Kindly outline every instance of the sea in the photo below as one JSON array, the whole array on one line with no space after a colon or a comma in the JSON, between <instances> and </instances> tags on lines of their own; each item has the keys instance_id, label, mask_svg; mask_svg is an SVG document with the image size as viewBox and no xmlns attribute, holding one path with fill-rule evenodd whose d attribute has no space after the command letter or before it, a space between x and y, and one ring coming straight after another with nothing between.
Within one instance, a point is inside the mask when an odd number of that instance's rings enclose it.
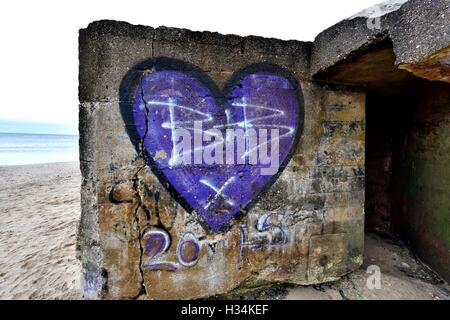
<instances>
[{"instance_id":1,"label":"sea","mask_svg":"<svg viewBox=\"0 0 450 320\"><path fill-rule=\"evenodd\" d=\"M78 135L39 134L17 133L0 133L0 165L18 165L59 162L78 161L79 157L78 148Z\"/></svg>"}]
</instances>

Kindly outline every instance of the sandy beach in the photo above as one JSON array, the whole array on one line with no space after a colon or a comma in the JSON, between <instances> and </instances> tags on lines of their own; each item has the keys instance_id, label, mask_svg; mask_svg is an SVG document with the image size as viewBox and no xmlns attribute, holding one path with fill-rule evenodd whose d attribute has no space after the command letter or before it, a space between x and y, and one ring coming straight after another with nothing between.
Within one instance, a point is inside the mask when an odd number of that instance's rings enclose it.
<instances>
[{"instance_id":1,"label":"sandy beach","mask_svg":"<svg viewBox=\"0 0 450 320\"><path fill-rule=\"evenodd\" d=\"M0 186L0 299L74 299L81 298L80 287L80 265L75 255L76 226L80 215L80 174L77 162L14 166L0 166L0 178L2 182Z\"/></svg>"},{"instance_id":2,"label":"sandy beach","mask_svg":"<svg viewBox=\"0 0 450 320\"><path fill-rule=\"evenodd\" d=\"M0 166L0 265L0 299L82 299L80 287L81 267L76 257L75 248L77 223L80 215L80 174L77 162L15 166ZM270 288L242 297L230 297L244 299L334 299L449 299L450 293L448 285L418 260L407 247L398 240L367 234L366 239L364 263L360 269L333 283L305 287L299 286L287 286ZM369 265L378 265L382 273L380 289L371 290L366 285L368 276L367 269Z\"/></svg>"}]
</instances>

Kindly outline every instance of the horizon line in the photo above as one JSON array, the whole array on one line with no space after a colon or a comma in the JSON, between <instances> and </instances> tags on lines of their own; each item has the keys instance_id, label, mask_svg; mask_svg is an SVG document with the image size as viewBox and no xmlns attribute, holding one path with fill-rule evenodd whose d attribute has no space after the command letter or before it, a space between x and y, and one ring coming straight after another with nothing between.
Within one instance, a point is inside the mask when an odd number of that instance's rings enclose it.
<instances>
[{"instance_id":1,"label":"horizon line","mask_svg":"<svg viewBox=\"0 0 450 320\"><path fill-rule=\"evenodd\" d=\"M21 134L38 135L57 135L62 136L60 135L71 136L79 136L79 133L75 134L65 133L52 133L34 132L14 132L0 131L0 134Z\"/></svg>"}]
</instances>

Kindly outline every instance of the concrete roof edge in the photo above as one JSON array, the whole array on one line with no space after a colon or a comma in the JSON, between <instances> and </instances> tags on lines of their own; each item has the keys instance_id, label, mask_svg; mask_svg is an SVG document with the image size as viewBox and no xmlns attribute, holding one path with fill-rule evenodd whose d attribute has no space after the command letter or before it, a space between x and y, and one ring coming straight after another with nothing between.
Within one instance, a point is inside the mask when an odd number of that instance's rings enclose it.
<instances>
[{"instance_id":1,"label":"concrete roof edge","mask_svg":"<svg viewBox=\"0 0 450 320\"><path fill-rule=\"evenodd\" d=\"M347 59L377 43L381 40L388 39L392 42L397 64L416 63L445 48L450 45L450 31L449 2L445 0L409 0L396 9L380 16L377 25L375 21L365 16L357 16L344 20L321 32L315 39L312 46L310 68L311 76L314 76L339 62ZM379 26L379 28L369 28L369 26Z\"/></svg>"}]
</instances>

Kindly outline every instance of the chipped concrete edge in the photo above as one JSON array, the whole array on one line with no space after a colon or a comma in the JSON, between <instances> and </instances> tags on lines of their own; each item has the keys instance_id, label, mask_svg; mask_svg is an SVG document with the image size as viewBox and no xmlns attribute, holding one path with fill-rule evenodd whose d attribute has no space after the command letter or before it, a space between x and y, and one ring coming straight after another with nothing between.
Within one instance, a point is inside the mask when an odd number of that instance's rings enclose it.
<instances>
[{"instance_id":1,"label":"chipped concrete edge","mask_svg":"<svg viewBox=\"0 0 450 320\"><path fill-rule=\"evenodd\" d=\"M310 70L313 77L337 63L348 59L364 51L380 41L387 40L391 41L396 58L396 65L417 63L427 59L435 53L450 45L450 33L449 2L445 0L410 0L397 7L395 11L389 11L379 17L379 28L369 28L368 17L358 15L342 21L320 33L315 39L312 46Z\"/></svg>"}]
</instances>

